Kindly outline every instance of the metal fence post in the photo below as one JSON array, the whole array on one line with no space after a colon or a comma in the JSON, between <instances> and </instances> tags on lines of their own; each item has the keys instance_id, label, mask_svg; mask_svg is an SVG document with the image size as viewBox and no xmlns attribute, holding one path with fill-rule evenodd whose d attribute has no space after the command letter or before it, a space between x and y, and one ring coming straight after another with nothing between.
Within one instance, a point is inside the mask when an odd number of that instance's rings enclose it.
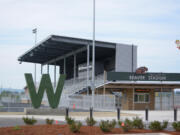
<instances>
[{"instance_id":1,"label":"metal fence post","mask_svg":"<svg viewBox=\"0 0 180 135\"><path fill-rule=\"evenodd\" d=\"M66 108L66 117L69 117L69 108Z\"/></svg>"},{"instance_id":2,"label":"metal fence post","mask_svg":"<svg viewBox=\"0 0 180 135\"><path fill-rule=\"evenodd\" d=\"M174 108L174 121L177 121L177 108Z\"/></svg>"},{"instance_id":3,"label":"metal fence post","mask_svg":"<svg viewBox=\"0 0 180 135\"><path fill-rule=\"evenodd\" d=\"M118 107L117 110L117 119L120 120L120 107Z\"/></svg>"},{"instance_id":4,"label":"metal fence post","mask_svg":"<svg viewBox=\"0 0 180 135\"><path fill-rule=\"evenodd\" d=\"M146 108L145 111L145 120L148 121L148 108Z\"/></svg>"},{"instance_id":5,"label":"metal fence post","mask_svg":"<svg viewBox=\"0 0 180 135\"><path fill-rule=\"evenodd\" d=\"M90 119L94 118L93 117L93 109L94 108L90 107Z\"/></svg>"}]
</instances>

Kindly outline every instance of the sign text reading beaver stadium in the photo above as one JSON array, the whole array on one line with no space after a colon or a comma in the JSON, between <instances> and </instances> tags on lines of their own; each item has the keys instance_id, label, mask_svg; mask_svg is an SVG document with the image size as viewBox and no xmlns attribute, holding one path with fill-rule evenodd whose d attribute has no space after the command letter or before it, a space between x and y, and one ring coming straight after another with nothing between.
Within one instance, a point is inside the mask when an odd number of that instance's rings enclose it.
<instances>
[{"instance_id":1,"label":"sign text reading beaver stadium","mask_svg":"<svg viewBox=\"0 0 180 135\"><path fill-rule=\"evenodd\" d=\"M143 74L137 74L133 72L108 72L107 75L107 80L112 81L116 80L123 81L180 81L180 74L178 73L151 73L151 72Z\"/></svg>"}]
</instances>

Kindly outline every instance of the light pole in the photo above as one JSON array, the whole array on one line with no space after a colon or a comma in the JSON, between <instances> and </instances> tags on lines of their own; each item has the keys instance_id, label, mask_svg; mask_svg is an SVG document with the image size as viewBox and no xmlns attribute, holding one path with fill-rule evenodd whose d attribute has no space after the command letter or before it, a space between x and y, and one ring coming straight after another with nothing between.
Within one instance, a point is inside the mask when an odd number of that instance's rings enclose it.
<instances>
[{"instance_id":1,"label":"light pole","mask_svg":"<svg viewBox=\"0 0 180 135\"><path fill-rule=\"evenodd\" d=\"M95 6L95 0L93 0L93 43L92 56L93 54L92 59L92 107L94 107L94 101L95 87L95 8L96 4Z\"/></svg>"},{"instance_id":2,"label":"light pole","mask_svg":"<svg viewBox=\"0 0 180 135\"><path fill-rule=\"evenodd\" d=\"M34 45L36 45L37 39L37 28L36 28L32 30L32 33L35 34L35 38ZM34 65L34 77L35 89L36 87L36 82L37 84L36 79L36 62Z\"/></svg>"}]
</instances>

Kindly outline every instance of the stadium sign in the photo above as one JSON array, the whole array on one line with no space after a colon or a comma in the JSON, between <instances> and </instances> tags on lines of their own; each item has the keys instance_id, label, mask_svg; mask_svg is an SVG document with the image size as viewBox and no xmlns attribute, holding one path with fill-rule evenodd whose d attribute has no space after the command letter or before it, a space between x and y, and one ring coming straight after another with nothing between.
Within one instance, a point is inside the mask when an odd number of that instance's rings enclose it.
<instances>
[{"instance_id":1,"label":"stadium sign","mask_svg":"<svg viewBox=\"0 0 180 135\"><path fill-rule=\"evenodd\" d=\"M151 72L143 74L139 74L132 72L108 72L107 75L107 80L112 81L116 80L123 81L180 81L180 73L151 73Z\"/></svg>"},{"instance_id":2,"label":"stadium sign","mask_svg":"<svg viewBox=\"0 0 180 135\"><path fill-rule=\"evenodd\" d=\"M64 83L66 76L64 75L60 75L60 77L54 94L54 91L51 80L49 74L43 74L40 82L39 88L36 92L36 89L32 78L32 74L25 74L25 77L29 93L32 103L32 104L34 108L38 108L42 105L41 104L43 97L45 91L46 91L50 107L53 108L53 109L58 107L60 101L61 95L63 89Z\"/></svg>"}]
</instances>

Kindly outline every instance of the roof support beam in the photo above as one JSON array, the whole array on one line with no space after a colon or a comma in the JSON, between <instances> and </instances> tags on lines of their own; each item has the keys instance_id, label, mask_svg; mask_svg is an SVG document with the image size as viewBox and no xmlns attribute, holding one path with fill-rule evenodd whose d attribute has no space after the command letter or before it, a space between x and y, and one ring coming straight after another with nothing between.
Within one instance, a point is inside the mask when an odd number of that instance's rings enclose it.
<instances>
[{"instance_id":1,"label":"roof support beam","mask_svg":"<svg viewBox=\"0 0 180 135\"><path fill-rule=\"evenodd\" d=\"M45 45L47 46L40 46L43 48L56 50L60 51L64 50L63 51L65 50L66 51L72 51L74 49L63 48L62 46L56 47L58 46L53 47L55 46L51 46Z\"/></svg>"},{"instance_id":2,"label":"roof support beam","mask_svg":"<svg viewBox=\"0 0 180 135\"><path fill-rule=\"evenodd\" d=\"M68 38L62 37L54 38L53 36L52 41L61 42L72 44L77 45L77 46L79 45L83 45L90 44L88 45L92 46L92 40L88 40L75 38ZM101 47L105 48L103 47L108 48L116 48L116 44L114 43L105 42L101 41L95 41L96 45L96 47Z\"/></svg>"},{"instance_id":3,"label":"roof support beam","mask_svg":"<svg viewBox=\"0 0 180 135\"><path fill-rule=\"evenodd\" d=\"M39 51L35 51L34 54L35 55L39 56L37 55L45 56L57 56L57 55L65 52L61 51L62 52L58 51L60 52L54 51L53 53L49 51L43 51L45 50L41 51L37 50Z\"/></svg>"},{"instance_id":4,"label":"roof support beam","mask_svg":"<svg viewBox=\"0 0 180 135\"><path fill-rule=\"evenodd\" d=\"M86 40L81 39L71 38L61 37L59 36L58 38L54 37L50 38L53 40L51 41L61 42L73 44L78 45L83 45L88 44L88 41Z\"/></svg>"},{"instance_id":5,"label":"roof support beam","mask_svg":"<svg viewBox=\"0 0 180 135\"><path fill-rule=\"evenodd\" d=\"M86 50L88 48L86 46L84 47L71 52L64 55L51 60L44 63L43 64L43 65L50 64L63 59L67 57L71 56L80 52L82 52Z\"/></svg>"}]
</instances>

